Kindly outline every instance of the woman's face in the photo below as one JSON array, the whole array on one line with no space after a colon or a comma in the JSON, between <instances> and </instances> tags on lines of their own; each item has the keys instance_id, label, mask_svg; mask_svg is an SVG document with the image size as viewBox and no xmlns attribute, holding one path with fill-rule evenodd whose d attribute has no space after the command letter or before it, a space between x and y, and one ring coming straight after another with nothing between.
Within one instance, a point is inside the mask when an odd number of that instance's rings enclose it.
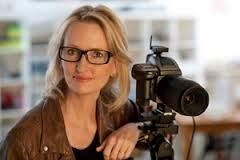
<instances>
[{"instance_id":1,"label":"woman's face","mask_svg":"<svg viewBox=\"0 0 240 160\"><path fill-rule=\"evenodd\" d=\"M89 63L86 58L86 54L81 56L81 59L77 62L70 62L62 60L61 63L63 70L65 79L68 86L70 90L80 95L84 95L88 94L99 95L100 90L103 88L108 81L111 75L116 75L116 70L113 57L111 57L108 63L99 65ZM75 22L71 24L66 33L64 41L64 47L73 47L84 51L91 50L102 50L109 51L109 50L104 32L98 24L91 22ZM70 55L73 53L70 49Z\"/></svg>"}]
</instances>

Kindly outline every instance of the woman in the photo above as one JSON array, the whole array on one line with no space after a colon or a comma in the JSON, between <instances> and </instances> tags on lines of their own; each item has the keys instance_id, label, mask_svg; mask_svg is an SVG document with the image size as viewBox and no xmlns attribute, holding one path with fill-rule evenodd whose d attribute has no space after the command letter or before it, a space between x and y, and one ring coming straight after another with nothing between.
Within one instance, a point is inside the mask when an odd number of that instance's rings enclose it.
<instances>
[{"instance_id":1,"label":"woman","mask_svg":"<svg viewBox=\"0 0 240 160\"><path fill-rule=\"evenodd\" d=\"M5 140L0 147L0 159L19 159L23 160L28 159L46 159L50 160L61 159L92 159L96 160L109 159L113 160L118 159L127 159L131 154L136 144L140 134L138 127L138 123L135 123L138 114L136 108L128 101L129 87L129 77L128 68L131 61L126 54L127 50L127 40L124 28L120 21L110 9L104 6L90 7L92 6L83 6L72 13L54 34L49 45L50 62L46 77L46 87L44 91L44 97L42 101L22 118L8 134Z\"/></svg>"}]
</instances>

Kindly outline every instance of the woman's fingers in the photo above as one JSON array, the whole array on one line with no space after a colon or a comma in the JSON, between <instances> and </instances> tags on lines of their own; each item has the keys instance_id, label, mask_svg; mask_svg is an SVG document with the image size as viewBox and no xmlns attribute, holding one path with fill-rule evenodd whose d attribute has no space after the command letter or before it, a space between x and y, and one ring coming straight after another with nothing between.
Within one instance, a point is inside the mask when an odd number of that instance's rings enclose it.
<instances>
[{"instance_id":1,"label":"woman's fingers","mask_svg":"<svg viewBox=\"0 0 240 160\"><path fill-rule=\"evenodd\" d=\"M135 147L130 147L135 145L131 145L131 141L128 140L123 138L115 138L114 136L110 136L96 149L98 152L102 151L104 156L104 159L107 160L121 160L125 159L129 157L132 151L129 149L133 148L132 149Z\"/></svg>"},{"instance_id":2,"label":"woman's fingers","mask_svg":"<svg viewBox=\"0 0 240 160\"><path fill-rule=\"evenodd\" d=\"M116 145L115 138L110 138L112 137L108 138L107 138L105 147L103 151L104 158L107 159L112 159L111 156L112 158L112 154L111 154L114 147Z\"/></svg>"},{"instance_id":3,"label":"woman's fingers","mask_svg":"<svg viewBox=\"0 0 240 160\"><path fill-rule=\"evenodd\" d=\"M127 148L125 153L123 159L126 159L130 157L132 153L132 152L134 149L135 145L129 145L128 148Z\"/></svg>"},{"instance_id":4,"label":"woman's fingers","mask_svg":"<svg viewBox=\"0 0 240 160\"><path fill-rule=\"evenodd\" d=\"M127 159L131 154L135 146L135 144L132 144L131 141L124 139L119 139L119 141L118 139L114 145L114 143L109 141L109 143L106 143L105 147L103 151L103 152L105 159L114 160L120 160Z\"/></svg>"},{"instance_id":5,"label":"woman's fingers","mask_svg":"<svg viewBox=\"0 0 240 160\"><path fill-rule=\"evenodd\" d=\"M110 158L115 160L116 159L120 159L122 158L118 158L120 157L118 156L120 152L123 152L123 148L122 150L123 146L125 140L123 139L119 139L115 145L113 146L112 151L110 157Z\"/></svg>"},{"instance_id":6,"label":"woman's fingers","mask_svg":"<svg viewBox=\"0 0 240 160\"><path fill-rule=\"evenodd\" d=\"M111 133L97 149L97 151L102 151L104 156L105 160L120 160L127 159L131 154L136 144L140 133L136 125L132 123L130 123L123 126L117 130Z\"/></svg>"},{"instance_id":7,"label":"woman's fingers","mask_svg":"<svg viewBox=\"0 0 240 160\"><path fill-rule=\"evenodd\" d=\"M125 154L128 152L129 145L130 147L129 141L124 141L121 148L118 153L117 157L119 158L117 159L123 160L121 159L126 159L129 157Z\"/></svg>"},{"instance_id":8,"label":"woman's fingers","mask_svg":"<svg viewBox=\"0 0 240 160\"><path fill-rule=\"evenodd\" d=\"M104 141L100 146L95 149L97 150L95 151L100 152L105 148L106 142Z\"/></svg>"}]
</instances>

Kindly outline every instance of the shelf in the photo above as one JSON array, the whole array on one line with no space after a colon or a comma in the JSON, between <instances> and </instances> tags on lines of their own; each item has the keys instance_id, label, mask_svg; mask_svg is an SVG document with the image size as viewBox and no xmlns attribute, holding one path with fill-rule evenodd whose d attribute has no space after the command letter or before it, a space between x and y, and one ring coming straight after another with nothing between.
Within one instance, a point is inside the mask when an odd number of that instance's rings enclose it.
<instances>
[{"instance_id":1,"label":"shelf","mask_svg":"<svg viewBox=\"0 0 240 160\"><path fill-rule=\"evenodd\" d=\"M18 109L13 108L15 109L5 109L1 111L0 116L1 114L0 119L4 120L2 119L14 119L19 118L25 114L26 112L27 111L22 108Z\"/></svg>"},{"instance_id":2,"label":"shelf","mask_svg":"<svg viewBox=\"0 0 240 160\"><path fill-rule=\"evenodd\" d=\"M12 54L10 55L14 54L18 54L22 53L22 48L20 47L16 47L4 46L0 46L0 55L5 55Z\"/></svg>"},{"instance_id":3,"label":"shelf","mask_svg":"<svg viewBox=\"0 0 240 160\"><path fill-rule=\"evenodd\" d=\"M41 83L45 81L45 75L43 74L32 74L32 83Z\"/></svg>"},{"instance_id":4,"label":"shelf","mask_svg":"<svg viewBox=\"0 0 240 160\"><path fill-rule=\"evenodd\" d=\"M3 87L10 87L19 86L23 86L24 84L23 80L19 78L14 79L12 78L3 78L5 79L0 79L0 85L1 89Z\"/></svg>"},{"instance_id":5,"label":"shelf","mask_svg":"<svg viewBox=\"0 0 240 160\"><path fill-rule=\"evenodd\" d=\"M8 19L0 19L0 54L11 54L18 53L22 51L22 47L23 43L22 40L23 34L22 25L20 21L15 19L16 20L11 19L7 20Z\"/></svg>"}]
</instances>

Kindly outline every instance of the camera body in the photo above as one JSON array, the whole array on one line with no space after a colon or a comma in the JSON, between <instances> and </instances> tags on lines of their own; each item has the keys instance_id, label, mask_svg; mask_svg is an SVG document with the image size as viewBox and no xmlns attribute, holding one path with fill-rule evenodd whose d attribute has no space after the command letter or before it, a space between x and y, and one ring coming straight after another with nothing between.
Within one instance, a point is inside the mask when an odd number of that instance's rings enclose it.
<instances>
[{"instance_id":1,"label":"camera body","mask_svg":"<svg viewBox=\"0 0 240 160\"><path fill-rule=\"evenodd\" d=\"M159 100L163 103L169 108L174 110L179 113L183 115L190 116L197 116L204 112L208 105L209 98L208 94L205 89L195 82L182 77L182 72L175 60L169 57L162 56L162 52L168 52L168 48L163 46L151 46L150 49L154 52L147 55L146 59L146 63L140 64L135 64L132 69L132 76L136 81L136 102L143 110L150 105L150 101L158 102Z\"/></svg>"}]
</instances>

